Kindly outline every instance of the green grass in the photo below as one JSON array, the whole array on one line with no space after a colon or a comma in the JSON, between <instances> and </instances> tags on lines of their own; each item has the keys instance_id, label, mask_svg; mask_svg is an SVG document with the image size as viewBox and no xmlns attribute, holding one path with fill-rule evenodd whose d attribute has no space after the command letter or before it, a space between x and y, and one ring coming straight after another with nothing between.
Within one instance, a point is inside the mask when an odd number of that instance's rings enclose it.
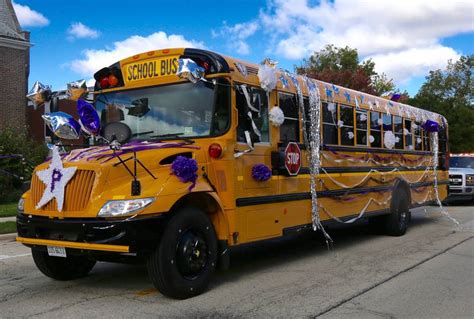
<instances>
[{"instance_id":1,"label":"green grass","mask_svg":"<svg viewBox=\"0 0 474 319\"><path fill-rule=\"evenodd\" d=\"M5 217L16 216L17 212L17 203L10 203L8 204L0 204L0 217Z\"/></svg>"},{"instance_id":2,"label":"green grass","mask_svg":"<svg viewBox=\"0 0 474 319\"><path fill-rule=\"evenodd\" d=\"M0 234L15 233L16 231L16 222L12 221L8 221L6 222L0 222Z\"/></svg>"}]
</instances>

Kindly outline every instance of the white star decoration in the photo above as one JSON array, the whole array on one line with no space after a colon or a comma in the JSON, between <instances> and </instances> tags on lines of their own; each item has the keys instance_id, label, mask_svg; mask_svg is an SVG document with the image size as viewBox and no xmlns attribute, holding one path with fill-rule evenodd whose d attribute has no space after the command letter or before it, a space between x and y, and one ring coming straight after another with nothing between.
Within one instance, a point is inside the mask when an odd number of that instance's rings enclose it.
<instances>
[{"instance_id":1,"label":"white star decoration","mask_svg":"<svg viewBox=\"0 0 474 319\"><path fill-rule=\"evenodd\" d=\"M64 168L59 153L58 148L54 145L51 163L47 169L41 171L37 171L36 174L38 177L46 186L42 197L36 206L37 210L54 198L56 198L58 211L62 211L64 200L64 195L65 187L75 173L77 168L75 167Z\"/></svg>"}]
</instances>

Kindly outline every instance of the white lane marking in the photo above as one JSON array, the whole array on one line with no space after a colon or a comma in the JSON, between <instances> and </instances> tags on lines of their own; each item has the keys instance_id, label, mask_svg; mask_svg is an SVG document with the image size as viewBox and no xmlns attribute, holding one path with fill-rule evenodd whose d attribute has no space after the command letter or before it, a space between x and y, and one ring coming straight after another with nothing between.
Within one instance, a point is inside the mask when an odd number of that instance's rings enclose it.
<instances>
[{"instance_id":1,"label":"white lane marking","mask_svg":"<svg viewBox=\"0 0 474 319\"><path fill-rule=\"evenodd\" d=\"M2 260L14 258L28 256L32 255L30 254L32 253L27 253L27 254L11 255L12 256L6 255L0 255L0 260Z\"/></svg>"}]
</instances>

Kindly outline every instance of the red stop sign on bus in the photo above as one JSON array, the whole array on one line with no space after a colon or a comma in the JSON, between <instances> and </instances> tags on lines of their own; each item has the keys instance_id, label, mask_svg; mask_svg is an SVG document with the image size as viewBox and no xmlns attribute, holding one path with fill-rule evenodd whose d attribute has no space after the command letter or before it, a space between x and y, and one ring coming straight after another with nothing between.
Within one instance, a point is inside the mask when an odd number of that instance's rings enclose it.
<instances>
[{"instance_id":1,"label":"red stop sign on bus","mask_svg":"<svg viewBox=\"0 0 474 319\"><path fill-rule=\"evenodd\" d=\"M299 171L301 167L301 151L297 143L293 142L289 142L286 148L284 156L285 156L285 166L288 172L288 174L293 176L298 174Z\"/></svg>"}]
</instances>

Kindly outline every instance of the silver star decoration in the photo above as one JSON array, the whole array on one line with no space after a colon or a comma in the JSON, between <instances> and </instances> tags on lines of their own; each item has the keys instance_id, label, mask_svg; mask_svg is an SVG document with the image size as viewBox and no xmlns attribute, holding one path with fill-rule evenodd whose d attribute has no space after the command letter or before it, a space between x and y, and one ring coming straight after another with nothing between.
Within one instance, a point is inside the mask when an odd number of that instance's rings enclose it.
<instances>
[{"instance_id":1,"label":"silver star decoration","mask_svg":"<svg viewBox=\"0 0 474 319\"><path fill-rule=\"evenodd\" d=\"M77 167L64 168L59 153L57 146L54 145L51 163L47 169L41 171L37 171L36 174L38 177L46 186L42 197L36 206L37 210L54 198L56 198L58 211L62 211L64 202L65 188L67 184L75 174Z\"/></svg>"}]
</instances>

